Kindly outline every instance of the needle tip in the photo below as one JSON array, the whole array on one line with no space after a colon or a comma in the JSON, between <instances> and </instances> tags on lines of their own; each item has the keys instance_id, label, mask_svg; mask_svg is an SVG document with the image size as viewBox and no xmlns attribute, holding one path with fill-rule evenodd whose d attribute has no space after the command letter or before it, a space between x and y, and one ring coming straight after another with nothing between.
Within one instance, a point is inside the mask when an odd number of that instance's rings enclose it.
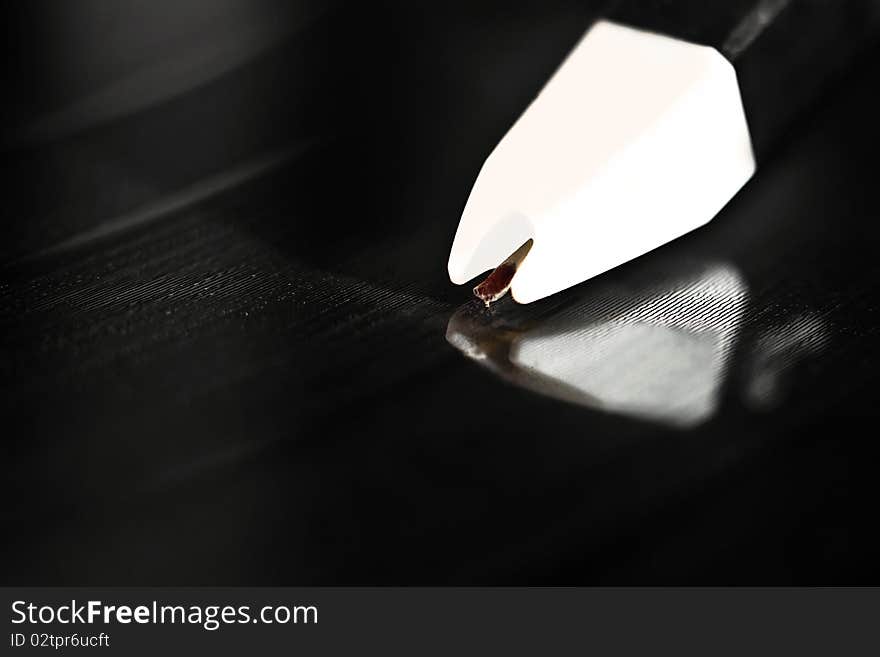
<instances>
[{"instance_id":1,"label":"needle tip","mask_svg":"<svg viewBox=\"0 0 880 657\"><path fill-rule=\"evenodd\" d=\"M531 248L533 240L529 239L504 261L482 282L473 289L474 295L481 300L488 307L494 302L502 298L510 289L514 275Z\"/></svg>"}]
</instances>

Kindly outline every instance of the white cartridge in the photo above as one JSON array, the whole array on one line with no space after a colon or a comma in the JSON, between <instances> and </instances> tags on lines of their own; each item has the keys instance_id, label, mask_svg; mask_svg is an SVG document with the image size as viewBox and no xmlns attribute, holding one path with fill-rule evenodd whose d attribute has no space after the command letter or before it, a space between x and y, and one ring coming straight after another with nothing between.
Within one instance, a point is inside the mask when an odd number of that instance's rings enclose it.
<instances>
[{"instance_id":1,"label":"white cartridge","mask_svg":"<svg viewBox=\"0 0 880 657\"><path fill-rule=\"evenodd\" d=\"M520 304L535 301L595 276L643 254L710 221L754 173L755 163L735 71L716 49L604 21L595 23L539 94L486 159L468 199L451 249L448 268L451 280L459 285L496 266L531 237L534 244L512 280L511 293Z\"/></svg>"}]
</instances>

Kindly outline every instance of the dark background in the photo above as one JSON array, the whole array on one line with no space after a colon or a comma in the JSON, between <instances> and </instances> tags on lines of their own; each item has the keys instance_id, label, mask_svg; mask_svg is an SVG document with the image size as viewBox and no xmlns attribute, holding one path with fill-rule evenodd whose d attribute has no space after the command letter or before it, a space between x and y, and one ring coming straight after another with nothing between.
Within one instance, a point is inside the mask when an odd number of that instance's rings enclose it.
<instances>
[{"instance_id":1,"label":"dark background","mask_svg":"<svg viewBox=\"0 0 880 657\"><path fill-rule=\"evenodd\" d=\"M603 8L587 2L493 2L332 4L119 2L27 3L5 22L8 40L1 287L5 584L688 584L877 583L876 539L878 236L877 166L880 52L868 43L789 126L750 183L710 225L629 264L538 304L518 308L508 300L487 311L447 280L446 259L461 210L484 158ZM677 423L536 393L517 373L468 358L446 339L451 318L466 317L487 340L548 326L573 331L599 314L613 322L618 291L638 305L720 267L744 310L731 330L710 411L696 423ZM663 352L646 366L624 358L620 377L663 380Z\"/></svg>"}]
</instances>

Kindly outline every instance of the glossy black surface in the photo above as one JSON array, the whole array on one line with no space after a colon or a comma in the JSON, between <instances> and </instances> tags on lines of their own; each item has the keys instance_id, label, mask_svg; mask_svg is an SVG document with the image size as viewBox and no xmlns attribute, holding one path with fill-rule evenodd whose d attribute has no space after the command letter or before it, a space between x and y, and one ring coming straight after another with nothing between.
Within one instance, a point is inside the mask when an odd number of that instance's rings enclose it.
<instances>
[{"instance_id":1,"label":"glossy black surface","mask_svg":"<svg viewBox=\"0 0 880 657\"><path fill-rule=\"evenodd\" d=\"M10 150L0 315L2 329L5 584L876 583L877 419L878 213L877 170L880 52L866 54L797 125L748 185L709 226L590 282L528 307L505 301L488 311L446 278L445 258L471 183L487 153L587 26L594 12L585 4L463 5L431 12L404 6L329 11L296 37L216 81L109 123ZM507 345L529 332L576 337L598 322L608 330L565 342L574 362L604 347L601 335L625 335L601 354L601 391L622 380L610 405L589 374L579 380L589 395L536 383L535 372L509 368ZM466 355L450 335L476 332L482 353Z\"/></svg>"}]
</instances>

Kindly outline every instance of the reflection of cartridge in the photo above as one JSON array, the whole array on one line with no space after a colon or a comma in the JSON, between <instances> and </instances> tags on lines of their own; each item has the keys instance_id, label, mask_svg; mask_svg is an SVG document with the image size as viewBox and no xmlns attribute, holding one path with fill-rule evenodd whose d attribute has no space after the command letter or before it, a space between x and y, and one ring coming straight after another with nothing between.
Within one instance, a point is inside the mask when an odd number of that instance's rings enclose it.
<instances>
[{"instance_id":1,"label":"reflection of cartridge","mask_svg":"<svg viewBox=\"0 0 880 657\"><path fill-rule=\"evenodd\" d=\"M717 407L728 361L747 303L747 288L740 274L730 265L714 264L697 267L670 281L591 290L589 294L571 302L562 311L539 321L512 323L469 304L452 316L447 329L448 342L504 378L529 389L570 402L680 427L694 426L710 418Z\"/></svg>"}]
</instances>

